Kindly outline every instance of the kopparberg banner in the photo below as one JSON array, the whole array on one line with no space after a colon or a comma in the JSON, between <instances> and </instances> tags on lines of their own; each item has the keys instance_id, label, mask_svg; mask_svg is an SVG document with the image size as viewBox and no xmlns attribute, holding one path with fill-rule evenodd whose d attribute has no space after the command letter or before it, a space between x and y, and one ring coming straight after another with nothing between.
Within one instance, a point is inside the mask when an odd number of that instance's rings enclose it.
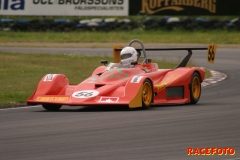
<instances>
[{"instance_id":1,"label":"kopparberg banner","mask_svg":"<svg viewBox=\"0 0 240 160\"><path fill-rule=\"evenodd\" d=\"M130 0L129 3L129 13L130 15L134 15L142 13L150 15L240 15L240 0Z\"/></svg>"},{"instance_id":2,"label":"kopparberg banner","mask_svg":"<svg viewBox=\"0 0 240 160\"><path fill-rule=\"evenodd\" d=\"M128 14L129 5L128 0L0 0L0 15L40 15L67 16L127 16Z\"/></svg>"}]
</instances>

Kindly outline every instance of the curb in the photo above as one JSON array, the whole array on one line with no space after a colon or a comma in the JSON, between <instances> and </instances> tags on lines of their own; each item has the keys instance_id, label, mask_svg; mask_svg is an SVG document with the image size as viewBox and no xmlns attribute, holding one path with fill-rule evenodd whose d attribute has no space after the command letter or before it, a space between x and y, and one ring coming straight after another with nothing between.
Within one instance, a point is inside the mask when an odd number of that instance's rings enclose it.
<instances>
[{"instance_id":1,"label":"curb","mask_svg":"<svg viewBox=\"0 0 240 160\"><path fill-rule=\"evenodd\" d=\"M201 84L202 88L203 87L213 84L217 83L226 79L227 77L227 75L223 73L217 71L211 70L210 71L210 72L212 76L212 77L206 79L205 78Z\"/></svg>"}]
</instances>

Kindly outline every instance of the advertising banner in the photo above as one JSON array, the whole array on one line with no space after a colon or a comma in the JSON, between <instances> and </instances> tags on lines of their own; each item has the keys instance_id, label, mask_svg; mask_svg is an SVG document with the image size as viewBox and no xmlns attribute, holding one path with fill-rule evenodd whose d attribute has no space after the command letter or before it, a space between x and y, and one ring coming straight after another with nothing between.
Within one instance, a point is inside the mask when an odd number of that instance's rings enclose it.
<instances>
[{"instance_id":1,"label":"advertising banner","mask_svg":"<svg viewBox=\"0 0 240 160\"><path fill-rule=\"evenodd\" d=\"M58 16L127 16L128 14L129 4L128 0L0 0L0 15L35 15Z\"/></svg>"},{"instance_id":2,"label":"advertising banner","mask_svg":"<svg viewBox=\"0 0 240 160\"><path fill-rule=\"evenodd\" d=\"M129 14L132 15L142 14L155 15L240 15L240 0L130 0L129 3Z\"/></svg>"}]
</instances>

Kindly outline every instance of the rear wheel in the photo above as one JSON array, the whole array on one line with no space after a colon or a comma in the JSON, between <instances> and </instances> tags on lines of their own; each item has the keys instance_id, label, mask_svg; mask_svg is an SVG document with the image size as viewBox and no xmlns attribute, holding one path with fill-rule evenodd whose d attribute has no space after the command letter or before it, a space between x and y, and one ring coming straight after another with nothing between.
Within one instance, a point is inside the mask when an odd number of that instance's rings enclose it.
<instances>
[{"instance_id":1,"label":"rear wheel","mask_svg":"<svg viewBox=\"0 0 240 160\"><path fill-rule=\"evenodd\" d=\"M146 79L143 83L143 87L142 98L142 108L144 109L148 109L150 106L152 102L153 96L153 91L152 86L150 80Z\"/></svg>"},{"instance_id":2,"label":"rear wheel","mask_svg":"<svg viewBox=\"0 0 240 160\"><path fill-rule=\"evenodd\" d=\"M51 111L55 111L59 110L62 106L63 105L48 104L42 104L42 107L47 110Z\"/></svg>"},{"instance_id":3,"label":"rear wheel","mask_svg":"<svg viewBox=\"0 0 240 160\"><path fill-rule=\"evenodd\" d=\"M194 72L191 79L190 90L191 103L194 104L195 104L199 101L201 93L201 82L200 77L198 73Z\"/></svg>"}]
</instances>

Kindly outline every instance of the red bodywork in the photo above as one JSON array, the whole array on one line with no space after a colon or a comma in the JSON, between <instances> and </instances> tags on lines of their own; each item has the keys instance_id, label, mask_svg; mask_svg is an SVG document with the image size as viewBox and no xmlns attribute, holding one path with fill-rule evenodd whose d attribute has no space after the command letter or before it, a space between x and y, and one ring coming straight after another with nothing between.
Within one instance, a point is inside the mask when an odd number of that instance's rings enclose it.
<instances>
[{"instance_id":1,"label":"red bodywork","mask_svg":"<svg viewBox=\"0 0 240 160\"><path fill-rule=\"evenodd\" d=\"M132 68L113 69L105 71L106 67L102 66L98 67L89 78L77 85L70 85L67 77L61 74L48 74L43 77L34 93L27 101L27 105L46 104L51 104L74 105L80 106L99 105L128 105L130 108L141 107L141 97L137 95L141 87L144 80L147 79L151 80L154 92L154 98L152 104L181 104L190 102L190 90L189 86L191 81L192 74L195 72L199 73L202 82L204 78L205 72L203 69L194 67L189 68L185 67L181 67L176 69L159 69L157 63L150 63L146 64L139 64ZM176 87L178 93L168 95L167 89L172 88Z\"/></svg>"},{"instance_id":2,"label":"red bodywork","mask_svg":"<svg viewBox=\"0 0 240 160\"><path fill-rule=\"evenodd\" d=\"M143 98L146 92L143 88L144 81L148 81L148 86L150 86L151 93L150 105L169 104L179 104L190 103L192 95L193 89L191 90L192 75L199 75L199 83L204 80L205 72L203 69L196 67L185 67L192 54L192 50L208 50L208 61L213 63L216 52L216 45L209 45L208 48L147 48L145 49L141 41L137 40L133 40L129 43L129 47L134 42L138 42L143 48L137 49L137 52L143 51L144 56L144 60L142 63L138 63L132 68L121 68L109 69L110 65L106 66L100 66L93 72L91 76L79 84L75 85L69 84L68 78L61 74L46 74L39 83L38 86L32 96L27 99L27 105L34 105L38 104L47 105L69 105L73 106L118 105L128 105L130 108L143 107ZM151 63L151 60L147 58L146 51L154 51L157 50L185 50L189 53L175 69L159 69L157 63ZM120 52L123 48L120 46L113 46L114 64L118 63L120 60ZM198 93L201 93L200 84L199 85ZM197 96L197 100L195 103L198 101L199 97ZM105 61L101 63L108 63Z\"/></svg>"}]
</instances>

